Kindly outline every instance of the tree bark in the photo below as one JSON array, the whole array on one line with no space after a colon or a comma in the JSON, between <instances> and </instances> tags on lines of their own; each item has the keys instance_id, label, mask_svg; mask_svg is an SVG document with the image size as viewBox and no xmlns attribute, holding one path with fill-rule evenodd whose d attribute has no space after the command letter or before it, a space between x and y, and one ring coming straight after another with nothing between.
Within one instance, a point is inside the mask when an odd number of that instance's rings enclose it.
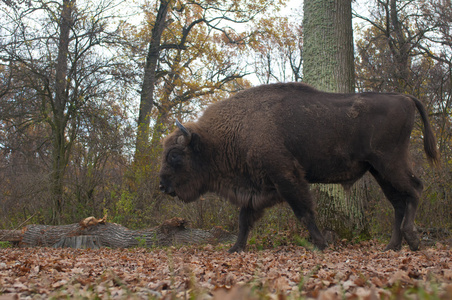
<instances>
[{"instance_id":1,"label":"tree bark","mask_svg":"<svg viewBox=\"0 0 452 300\"><path fill-rule=\"evenodd\" d=\"M15 243L19 243L22 239L23 238L23 234L22 230L0 230L0 241L7 242Z\"/></svg>"},{"instance_id":2,"label":"tree bark","mask_svg":"<svg viewBox=\"0 0 452 300\"><path fill-rule=\"evenodd\" d=\"M60 223L62 212L64 207L63 186L63 179L68 159L68 154L70 150L70 144L66 141L67 114L66 110L68 101L68 97L67 88L68 84L67 79L68 61L69 41L70 29L72 25L72 13L76 0L63 0L59 25L60 31L58 42L58 53L55 71L55 95L52 102L53 118L52 126L53 142L53 150L52 157L53 161L52 170L52 196L54 200L56 210L54 213L54 223Z\"/></svg>"},{"instance_id":3,"label":"tree bark","mask_svg":"<svg viewBox=\"0 0 452 300\"><path fill-rule=\"evenodd\" d=\"M331 92L354 93L354 61L351 0L313 0L304 2L303 32L304 36L303 71L303 81L321 90ZM341 186L334 184L313 185L313 191L317 195L318 203L319 218L321 226L333 230L344 238L351 238L354 228L365 229L363 198L359 198L356 188L346 192ZM361 187L365 184L361 181L354 185Z\"/></svg>"},{"instance_id":4,"label":"tree bark","mask_svg":"<svg viewBox=\"0 0 452 300\"><path fill-rule=\"evenodd\" d=\"M157 65L160 53L161 39L165 26L167 14L171 0L161 0L154 26L152 30L151 39L145 66L141 95L138 122L138 130L137 135L135 160L140 160L140 157L144 156L149 145L150 127L150 117L153 106L153 97L156 80L156 73Z\"/></svg>"},{"instance_id":5,"label":"tree bark","mask_svg":"<svg viewBox=\"0 0 452 300\"><path fill-rule=\"evenodd\" d=\"M388 21L386 35L389 47L394 58L396 70L395 77L396 77L395 86L395 90L401 93L408 92L413 93L408 88L411 79L410 64L410 58L411 46L406 37L399 19L399 12L397 6L397 0L390 0L388 10Z\"/></svg>"},{"instance_id":6,"label":"tree bark","mask_svg":"<svg viewBox=\"0 0 452 300\"><path fill-rule=\"evenodd\" d=\"M354 65L352 21L351 0L312 0L310 1L304 1L304 7L303 30L304 37L303 70L303 81L314 86L319 89L324 91L349 93L354 91Z\"/></svg>"},{"instance_id":7,"label":"tree bark","mask_svg":"<svg viewBox=\"0 0 452 300\"><path fill-rule=\"evenodd\" d=\"M96 219L93 217L89 217L78 223L58 226L40 225L28 225L22 230L4 230L0 231L0 241L6 241L17 243L22 247L34 247L38 246L47 247L97 248L101 247L122 248L141 246L151 247L190 244L195 244L229 242L235 241L236 236L218 227L207 230L188 228L186 220L179 218L173 218L154 228L139 230L131 230L118 224L105 222L105 219Z\"/></svg>"}]
</instances>

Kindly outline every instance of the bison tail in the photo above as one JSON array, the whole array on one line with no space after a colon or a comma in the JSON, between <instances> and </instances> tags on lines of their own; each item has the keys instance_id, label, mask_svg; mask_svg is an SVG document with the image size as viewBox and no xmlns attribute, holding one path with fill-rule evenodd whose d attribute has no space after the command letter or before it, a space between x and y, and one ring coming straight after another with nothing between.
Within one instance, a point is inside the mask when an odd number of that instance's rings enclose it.
<instances>
[{"instance_id":1,"label":"bison tail","mask_svg":"<svg viewBox=\"0 0 452 300\"><path fill-rule=\"evenodd\" d=\"M427 155L427 158L432 165L439 167L440 163L440 155L437 147L435 135L434 134L432 128L428 119L427 113L425 108L421 101L411 95L410 97L414 102L420 114L424 127L424 149Z\"/></svg>"}]
</instances>

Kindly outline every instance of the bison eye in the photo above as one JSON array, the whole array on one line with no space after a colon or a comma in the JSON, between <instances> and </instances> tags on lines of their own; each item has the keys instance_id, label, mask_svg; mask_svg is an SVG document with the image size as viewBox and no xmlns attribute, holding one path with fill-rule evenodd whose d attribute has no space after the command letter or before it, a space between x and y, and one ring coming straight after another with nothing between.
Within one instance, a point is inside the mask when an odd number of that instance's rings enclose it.
<instances>
[{"instance_id":1,"label":"bison eye","mask_svg":"<svg viewBox=\"0 0 452 300\"><path fill-rule=\"evenodd\" d=\"M167 156L167 161L171 166L176 167L182 164L182 154L180 151L176 150L173 150L169 152Z\"/></svg>"}]
</instances>

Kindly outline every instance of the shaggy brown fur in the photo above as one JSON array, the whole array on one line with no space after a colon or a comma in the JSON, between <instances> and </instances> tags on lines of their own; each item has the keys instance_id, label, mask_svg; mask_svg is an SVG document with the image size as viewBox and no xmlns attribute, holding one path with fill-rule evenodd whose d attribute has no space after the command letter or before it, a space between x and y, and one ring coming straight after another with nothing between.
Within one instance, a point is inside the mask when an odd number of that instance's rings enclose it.
<instances>
[{"instance_id":1,"label":"shaggy brown fur","mask_svg":"<svg viewBox=\"0 0 452 300\"><path fill-rule=\"evenodd\" d=\"M238 93L230 98L210 105L197 122L182 125L164 140L164 152L160 174L161 190L189 203L207 192L216 192L241 208L239 220L239 237L231 252L243 250L246 245L248 234L255 221L261 216L264 209L282 201L289 203L296 216L305 223L316 246L323 250L327 245L315 222L312 200L308 183L339 183L348 188L368 170L375 177L395 210L395 222L392 237L387 249L400 249L403 236L414 251L419 247L419 239L414 226L414 218L423 184L412 172L408 149L417 107L424 125L424 148L430 161L437 162L439 157L434 136L424 107L419 100L407 95L382 93L338 94L321 92L305 84L299 83L280 83L252 88Z\"/></svg>"}]
</instances>

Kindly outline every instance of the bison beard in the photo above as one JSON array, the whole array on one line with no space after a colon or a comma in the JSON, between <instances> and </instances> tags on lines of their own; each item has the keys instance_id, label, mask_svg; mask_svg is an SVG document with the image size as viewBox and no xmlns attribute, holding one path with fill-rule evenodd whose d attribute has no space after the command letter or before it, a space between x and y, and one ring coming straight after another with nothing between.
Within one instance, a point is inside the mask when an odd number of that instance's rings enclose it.
<instances>
[{"instance_id":1,"label":"bison beard","mask_svg":"<svg viewBox=\"0 0 452 300\"><path fill-rule=\"evenodd\" d=\"M238 93L232 97L209 106L197 122L182 125L177 122L178 128L163 141L164 149L160 174L162 192L178 197L185 202L193 201L206 192L215 192L240 207L238 239L229 252L244 251L250 230L266 208L284 201L288 203L299 220L304 222L316 247L323 249L328 246L316 225L313 201L309 189L309 183L337 183L350 186L368 171L374 176L394 208L395 214L392 237L386 249L400 250L403 237L413 251L419 248L419 238L414 225L415 215L422 189L422 183L412 172L408 149L410 137L417 108L424 125L424 147L428 160L437 164L439 157L435 139L423 104L412 96L384 93L338 94L321 92L303 83L281 83L252 88Z\"/></svg>"}]
</instances>

